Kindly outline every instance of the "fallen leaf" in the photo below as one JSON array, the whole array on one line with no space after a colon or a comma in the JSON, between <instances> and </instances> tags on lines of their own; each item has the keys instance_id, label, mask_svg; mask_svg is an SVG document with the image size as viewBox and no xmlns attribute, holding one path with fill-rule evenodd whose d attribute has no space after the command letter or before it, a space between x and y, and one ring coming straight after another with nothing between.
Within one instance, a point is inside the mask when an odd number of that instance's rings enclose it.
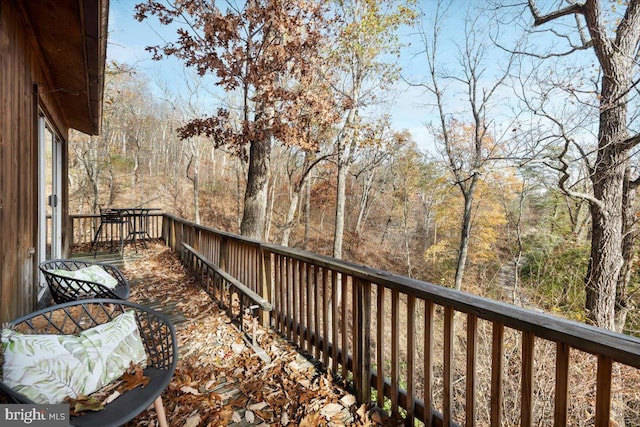
<instances>
[{"instance_id":1,"label":"fallen leaf","mask_svg":"<svg viewBox=\"0 0 640 427\"><path fill-rule=\"evenodd\" d=\"M249 410L248 409L245 413L245 417L246 421L252 424L253 424L255 420L255 416L253 412Z\"/></svg>"},{"instance_id":2,"label":"fallen leaf","mask_svg":"<svg viewBox=\"0 0 640 427\"><path fill-rule=\"evenodd\" d=\"M199 391L192 387L188 386L184 385L186 386L182 386L180 389L182 392L198 396L198 395L202 395L201 394Z\"/></svg>"},{"instance_id":3,"label":"fallen leaf","mask_svg":"<svg viewBox=\"0 0 640 427\"><path fill-rule=\"evenodd\" d=\"M70 413L76 415L86 411L91 411L95 412L104 409L104 405L94 397L90 396L80 395L75 399L67 399L70 405Z\"/></svg>"},{"instance_id":4,"label":"fallen leaf","mask_svg":"<svg viewBox=\"0 0 640 427\"><path fill-rule=\"evenodd\" d=\"M259 411L263 409L268 406L268 403L264 402L260 402L258 403L250 404L248 407L249 410L254 411Z\"/></svg>"},{"instance_id":5,"label":"fallen leaf","mask_svg":"<svg viewBox=\"0 0 640 427\"><path fill-rule=\"evenodd\" d=\"M343 409L343 406L337 403L330 403L321 409L320 413L328 420L329 420Z\"/></svg>"},{"instance_id":6,"label":"fallen leaf","mask_svg":"<svg viewBox=\"0 0 640 427\"><path fill-rule=\"evenodd\" d=\"M131 390L139 386L144 387L149 383L150 379L144 375L141 365L135 365L131 364L130 368L125 373L122 378L123 384L117 389L120 391L126 391Z\"/></svg>"},{"instance_id":7,"label":"fallen leaf","mask_svg":"<svg viewBox=\"0 0 640 427\"><path fill-rule=\"evenodd\" d=\"M190 416L185 422L183 426L184 427L196 427L199 425L201 418L199 414L195 414L195 415Z\"/></svg>"},{"instance_id":8,"label":"fallen leaf","mask_svg":"<svg viewBox=\"0 0 640 427\"><path fill-rule=\"evenodd\" d=\"M355 404L356 403L356 399L355 396L348 394L350 395L346 395L340 399L341 402L344 406L348 408Z\"/></svg>"},{"instance_id":9,"label":"fallen leaf","mask_svg":"<svg viewBox=\"0 0 640 427\"><path fill-rule=\"evenodd\" d=\"M356 412L358 416L362 419L364 419L366 414L367 410L366 404L362 404L358 409Z\"/></svg>"},{"instance_id":10,"label":"fallen leaf","mask_svg":"<svg viewBox=\"0 0 640 427\"><path fill-rule=\"evenodd\" d=\"M232 416L232 420L237 423L240 423L242 421L242 417L240 415L237 411L234 411Z\"/></svg>"}]
</instances>

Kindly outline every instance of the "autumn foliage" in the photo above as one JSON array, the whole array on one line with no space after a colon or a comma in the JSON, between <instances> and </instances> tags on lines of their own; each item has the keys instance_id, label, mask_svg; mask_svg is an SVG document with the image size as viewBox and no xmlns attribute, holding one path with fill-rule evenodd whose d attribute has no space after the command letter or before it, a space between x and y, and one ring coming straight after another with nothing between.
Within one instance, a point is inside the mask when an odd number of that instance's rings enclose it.
<instances>
[{"instance_id":1,"label":"autumn foliage","mask_svg":"<svg viewBox=\"0 0 640 427\"><path fill-rule=\"evenodd\" d=\"M218 146L226 145L235 148L239 154L246 156L246 147L253 142L269 143L271 137L287 145L295 145L312 150L318 145L314 136L318 130L329 126L334 118L334 109L321 73L326 70L320 50L323 34L326 30L325 7L321 2L290 0L286 1L248 1L223 10L216 2L177 1L168 6L158 0L138 4L136 18L142 21L154 15L165 25L177 25L177 40L162 46L147 47L155 59L173 56L183 61L187 67L194 67L200 76L215 75L215 84L228 93L237 93L240 100L237 105L230 104L207 117L192 119L178 130L182 139L201 134L212 138Z\"/></svg>"}]
</instances>

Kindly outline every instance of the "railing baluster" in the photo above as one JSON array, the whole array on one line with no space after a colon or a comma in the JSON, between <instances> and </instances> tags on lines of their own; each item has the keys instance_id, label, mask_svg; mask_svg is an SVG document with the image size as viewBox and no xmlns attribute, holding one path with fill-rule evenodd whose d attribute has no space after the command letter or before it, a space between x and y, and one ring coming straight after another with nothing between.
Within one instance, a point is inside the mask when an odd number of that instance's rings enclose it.
<instances>
[{"instance_id":1,"label":"railing baluster","mask_svg":"<svg viewBox=\"0 0 640 427\"><path fill-rule=\"evenodd\" d=\"M296 343L299 342L298 333L299 335L299 319L298 315L299 311L299 307L300 271L300 265L301 261L292 258L292 267L293 273L292 277L293 303L293 311L292 315L293 327L293 333L292 342Z\"/></svg>"},{"instance_id":2,"label":"railing baluster","mask_svg":"<svg viewBox=\"0 0 640 427\"><path fill-rule=\"evenodd\" d=\"M331 319L332 339L332 369L335 374L338 370L338 362L339 338L338 334L339 330L338 325L339 325L338 310L338 291L339 293L338 274L336 270L332 270L332 315Z\"/></svg>"},{"instance_id":3,"label":"railing baluster","mask_svg":"<svg viewBox=\"0 0 640 427\"><path fill-rule=\"evenodd\" d=\"M297 328L298 332L298 344L299 348L304 349L305 347L305 339L307 335L308 329L303 326L308 325L308 319L306 319L305 298L308 294L306 293L307 283L305 283L306 277L307 264L303 261L299 261L298 266L298 275L297 277L299 294L298 305L298 324Z\"/></svg>"},{"instance_id":4,"label":"railing baluster","mask_svg":"<svg viewBox=\"0 0 640 427\"><path fill-rule=\"evenodd\" d=\"M352 341L352 367L353 379L356 389L356 397L360 403L360 384L362 383L363 345L363 339L361 329L358 325L362 325L362 297L361 293L362 285L361 279L355 277L351 279L352 288L351 297L351 308L352 318L350 334Z\"/></svg>"},{"instance_id":5,"label":"railing baluster","mask_svg":"<svg viewBox=\"0 0 640 427\"><path fill-rule=\"evenodd\" d=\"M611 396L612 374L612 359L608 357L599 355L598 357L597 370L596 397L596 413L595 426L610 426L611 406Z\"/></svg>"},{"instance_id":6,"label":"railing baluster","mask_svg":"<svg viewBox=\"0 0 640 427\"><path fill-rule=\"evenodd\" d=\"M569 363L570 349L569 344L558 342L556 346L555 393L554 418L554 427L561 427L567 425L568 401L568 393Z\"/></svg>"},{"instance_id":7,"label":"railing baluster","mask_svg":"<svg viewBox=\"0 0 640 427\"><path fill-rule=\"evenodd\" d=\"M531 427L533 412L533 366L535 339L535 335L531 332L522 332L522 369L521 392L521 427Z\"/></svg>"},{"instance_id":8,"label":"railing baluster","mask_svg":"<svg viewBox=\"0 0 640 427\"><path fill-rule=\"evenodd\" d=\"M314 356L316 360L320 360L321 350L320 339L321 335L320 328L320 313L322 309L322 305L320 304L321 298L320 274L318 266L315 266L313 270L314 301L313 307L314 313L314 327L315 343Z\"/></svg>"},{"instance_id":9,"label":"railing baluster","mask_svg":"<svg viewBox=\"0 0 640 427\"><path fill-rule=\"evenodd\" d=\"M284 331L284 325L283 310L284 306L283 301L284 292L282 283L283 279L282 275L284 270L283 265L283 256L276 254L274 260L274 262L276 265L274 276L276 291L275 289L276 295L274 295L276 304L275 311L276 309L276 322L278 326L278 330Z\"/></svg>"},{"instance_id":10,"label":"railing baluster","mask_svg":"<svg viewBox=\"0 0 640 427\"><path fill-rule=\"evenodd\" d=\"M376 338L377 342L376 352L377 378L376 386L377 398L377 407L384 408L384 375L385 369L384 364L385 334L384 311L385 287L381 285L377 285L377 305L376 324L377 334Z\"/></svg>"},{"instance_id":11,"label":"railing baluster","mask_svg":"<svg viewBox=\"0 0 640 427\"><path fill-rule=\"evenodd\" d=\"M348 305L346 300L347 296L347 284L349 277L341 273L340 275L341 293L341 321L340 325L342 341L342 353L341 362L342 366L341 373L343 382L346 382L349 373L348 368L348 348L349 350L347 330L348 332L347 307Z\"/></svg>"},{"instance_id":12,"label":"railing baluster","mask_svg":"<svg viewBox=\"0 0 640 427\"><path fill-rule=\"evenodd\" d=\"M371 361L372 357L371 350L371 303L371 290L372 286L370 281L365 281L362 285L362 320L361 327L364 326L362 330L363 336L363 375L362 382L360 386L361 390L361 402L369 402L371 399L371 378L372 372Z\"/></svg>"},{"instance_id":13,"label":"railing baluster","mask_svg":"<svg viewBox=\"0 0 640 427\"><path fill-rule=\"evenodd\" d=\"M504 333L504 324L497 322L493 322L492 341L492 361L490 409L490 425L493 427L500 427L502 418L502 397L503 375L503 355Z\"/></svg>"},{"instance_id":14,"label":"railing baluster","mask_svg":"<svg viewBox=\"0 0 640 427\"><path fill-rule=\"evenodd\" d=\"M406 407L407 415L405 421L405 425L409 427L414 427L415 405L415 345L416 341L415 336L415 296L409 295L407 298L407 372L406 387L407 403Z\"/></svg>"},{"instance_id":15,"label":"railing baluster","mask_svg":"<svg viewBox=\"0 0 640 427\"><path fill-rule=\"evenodd\" d=\"M306 333L307 345L306 349L309 354L312 354L313 350L312 345L312 323L313 315L312 317L313 288L315 288L315 284L312 279L313 267L309 264L305 263L306 273Z\"/></svg>"},{"instance_id":16,"label":"railing baluster","mask_svg":"<svg viewBox=\"0 0 640 427\"><path fill-rule=\"evenodd\" d=\"M288 256L287 261L287 280L286 280L288 291L287 290L288 299L287 306L288 332L288 339L293 341L295 336L294 333L294 324L295 302L295 290L293 274L294 270L294 260Z\"/></svg>"},{"instance_id":17,"label":"railing baluster","mask_svg":"<svg viewBox=\"0 0 640 427\"><path fill-rule=\"evenodd\" d=\"M424 396L425 426L430 427L433 425L432 409L433 407L433 330L434 302L425 299L424 333L424 368L424 383L423 387L424 391Z\"/></svg>"},{"instance_id":18,"label":"railing baluster","mask_svg":"<svg viewBox=\"0 0 640 427\"><path fill-rule=\"evenodd\" d=\"M453 362L454 316L454 310L450 307L445 307L444 314L444 323L443 364L443 381L444 385L443 402L443 423L445 427L451 426L452 420L453 389L452 384Z\"/></svg>"},{"instance_id":19,"label":"railing baluster","mask_svg":"<svg viewBox=\"0 0 640 427\"><path fill-rule=\"evenodd\" d=\"M328 368L329 364L329 321L330 313L328 307L329 307L328 296L328 277L329 273L328 269L321 267L322 277L322 315L323 341L323 350L322 358L324 368Z\"/></svg>"},{"instance_id":20,"label":"railing baluster","mask_svg":"<svg viewBox=\"0 0 640 427\"><path fill-rule=\"evenodd\" d=\"M399 382L399 345L400 333L399 310L399 292L396 288L392 290L391 311L391 393L391 409L393 414L398 414Z\"/></svg>"},{"instance_id":21,"label":"railing baluster","mask_svg":"<svg viewBox=\"0 0 640 427\"><path fill-rule=\"evenodd\" d=\"M477 325L478 319L476 315L472 314L467 314L467 327L466 376L466 408L465 427L471 427L475 426L476 410L476 390L477 368Z\"/></svg>"}]
</instances>

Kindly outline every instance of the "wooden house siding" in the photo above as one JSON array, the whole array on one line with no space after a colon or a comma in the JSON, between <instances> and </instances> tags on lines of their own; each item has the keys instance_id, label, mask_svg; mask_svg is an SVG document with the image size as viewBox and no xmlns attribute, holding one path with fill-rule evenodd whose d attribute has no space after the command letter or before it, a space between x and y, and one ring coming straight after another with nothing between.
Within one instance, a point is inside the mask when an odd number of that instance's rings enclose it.
<instances>
[{"instance_id":1,"label":"wooden house siding","mask_svg":"<svg viewBox=\"0 0 640 427\"><path fill-rule=\"evenodd\" d=\"M44 2L26 2L18 0L0 0L0 323L35 310L38 291L38 210L39 206L38 185L39 152L38 139L38 123L39 107L44 111L50 123L64 141L68 139L69 123L84 123L84 127L94 133L96 129L95 122L89 123L85 116L95 118L99 111L75 113L83 109L75 105L71 109L63 91L56 84L60 77L51 75L51 53L46 61L38 35L52 26L40 23L40 33L34 30L34 13L26 7L45 6ZM62 221L64 231L69 229L68 200L67 146L65 142L62 149L62 186L63 190ZM108 8L108 2L90 0L102 7L99 12L102 19ZM84 29L76 25L73 36L83 40ZM55 0L69 8L79 8L80 0L75 3ZM68 242L63 231L63 254L68 252ZM98 85L98 96L102 97L102 88ZM102 73L103 69L99 67L93 73ZM101 60L104 67L104 56L102 51ZM79 70L85 75L87 70ZM69 56L78 56L69 52Z\"/></svg>"}]
</instances>

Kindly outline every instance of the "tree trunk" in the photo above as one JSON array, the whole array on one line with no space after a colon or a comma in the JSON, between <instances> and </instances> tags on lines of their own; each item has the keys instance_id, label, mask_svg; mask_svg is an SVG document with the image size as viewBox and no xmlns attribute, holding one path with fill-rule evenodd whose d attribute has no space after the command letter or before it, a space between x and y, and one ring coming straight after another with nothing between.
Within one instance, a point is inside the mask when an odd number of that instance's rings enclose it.
<instances>
[{"instance_id":1,"label":"tree trunk","mask_svg":"<svg viewBox=\"0 0 640 427\"><path fill-rule=\"evenodd\" d=\"M627 315L629 311L628 294L628 286L630 282L633 271L633 267L636 255L635 243L637 239L636 218L634 209L636 193L636 188L630 185L630 170L628 166L625 172L625 182L623 196L623 235L622 244L623 264L616 290L615 317L616 331L622 332L626 323Z\"/></svg>"},{"instance_id":2,"label":"tree trunk","mask_svg":"<svg viewBox=\"0 0 640 427\"><path fill-rule=\"evenodd\" d=\"M405 255L407 267L407 275L409 278L413 278L412 271L411 257L410 244L410 236L408 231L409 203L409 196L406 192L406 187L405 192L403 199L403 227L404 243Z\"/></svg>"},{"instance_id":3,"label":"tree trunk","mask_svg":"<svg viewBox=\"0 0 640 427\"><path fill-rule=\"evenodd\" d=\"M355 228L355 232L356 236L360 236L362 229L362 225L366 216L365 213L369 205L369 198L373 184L376 172L372 171L363 178L363 193L361 198L358 216L356 222Z\"/></svg>"},{"instance_id":4,"label":"tree trunk","mask_svg":"<svg viewBox=\"0 0 640 427\"><path fill-rule=\"evenodd\" d=\"M267 202L268 206L266 213L266 217L265 222L266 224L265 229L264 236L263 240L270 241L270 234L272 222L274 206L275 202L275 193L276 185L272 182L268 183L269 185Z\"/></svg>"},{"instance_id":5,"label":"tree trunk","mask_svg":"<svg viewBox=\"0 0 640 427\"><path fill-rule=\"evenodd\" d=\"M311 207L310 203L311 195L311 179L307 179L305 187L306 188L305 195L305 203L304 214L305 218L304 239L304 249L309 251L309 235L310 229L309 231L310 225L310 213Z\"/></svg>"},{"instance_id":6,"label":"tree trunk","mask_svg":"<svg viewBox=\"0 0 640 427\"><path fill-rule=\"evenodd\" d=\"M591 255L585 282L586 294L586 307L588 318L599 327L616 330L616 296L626 296L627 281L623 272L625 260L623 246L633 242L633 233L626 234L625 220L631 213L627 211L629 198L624 194L628 189L629 149L622 144L628 137L627 127L628 89L631 84L631 59L623 55L630 52L610 52L596 44L595 48L603 68L602 86L601 90L598 143L598 152L594 169L591 176L595 201L591 201L592 227Z\"/></svg>"},{"instance_id":7,"label":"tree trunk","mask_svg":"<svg viewBox=\"0 0 640 427\"><path fill-rule=\"evenodd\" d=\"M616 326L616 294L624 294L623 290L617 290L617 286L626 286L621 275L624 262L623 245L624 185L628 162L628 151L621 148L619 142L626 138L626 108L622 106L601 110L600 118L599 147L595 168L592 174L593 191L596 201L591 202L592 228L591 254L586 279L586 311L589 319L600 327L614 330ZM607 84L603 84L603 96L606 92Z\"/></svg>"},{"instance_id":8,"label":"tree trunk","mask_svg":"<svg viewBox=\"0 0 640 427\"><path fill-rule=\"evenodd\" d=\"M201 220L200 218L199 195L199 173L197 163L195 166L193 181L193 188L194 210L194 220L196 224L200 224Z\"/></svg>"},{"instance_id":9,"label":"tree trunk","mask_svg":"<svg viewBox=\"0 0 640 427\"><path fill-rule=\"evenodd\" d=\"M461 236L456 267L455 281L454 284L455 289L459 290L461 289L465 270L471 231L471 227L473 196L473 191L477 177L475 174L472 178L472 183L470 189L463 192L465 202L463 215L462 219Z\"/></svg>"},{"instance_id":10,"label":"tree trunk","mask_svg":"<svg viewBox=\"0 0 640 427\"><path fill-rule=\"evenodd\" d=\"M612 165L610 170L602 170L594 176L594 192L597 198L602 201L601 206L592 206L591 210L593 223L591 253L586 280L586 307L588 318L597 326L613 330L615 326L615 307L616 287L619 281L623 263L621 239L622 235L622 189L621 180L616 178L620 171L621 166Z\"/></svg>"},{"instance_id":11,"label":"tree trunk","mask_svg":"<svg viewBox=\"0 0 640 427\"><path fill-rule=\"evenodd\" d=\"M337 188L336 211L335 220L334 239L333 258L342 259L343 247L343 242L345 218L346 202L346 183L348 168L347 162L338 161Z\"/></svg>"},{"instance_id":12,"label":"tree trunk","mask_svg":"<svg viewBox=\"0 0 640 427\"><path fill-rule=\"evenodd\" d=\"M293 227L295 216L298 206L301 191L303 187L301 185L296 187L292 193L288 211L282 237L281 244L283 246L288 246L290 237L291 231Z\"/></svg>"},{"instance_id":13,"label":"tree trunk","mask_svg":"<svg viewBox=\"0 0 640 427\"><path fill-rule=\"evenodd\" d=\"M260 240L264 239L266 213L267 205L268 183L270 171L270 166L271 146L270 141L254 141L250 143L249 161L245 194L244 199L244 207L242 221L240 227L241 235Z\"/></svg>"}]
</instances>

